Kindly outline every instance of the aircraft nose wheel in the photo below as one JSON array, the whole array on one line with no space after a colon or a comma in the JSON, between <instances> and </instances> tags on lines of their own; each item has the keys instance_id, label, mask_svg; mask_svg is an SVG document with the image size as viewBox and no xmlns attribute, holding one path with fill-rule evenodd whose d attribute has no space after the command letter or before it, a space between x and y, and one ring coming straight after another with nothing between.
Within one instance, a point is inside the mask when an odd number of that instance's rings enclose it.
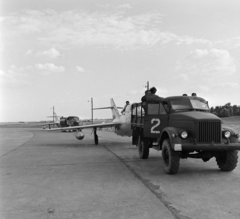
<instances>
[{"instance_id":1,"label":"aircraft nose wheel","mask_svg":"<svg viewBox=\"0 0 240 219\"><path fill-rule=\"evenodd\" d=\"M96 129L94 131L94 139L95 145L98 145L98 137Z\"/></svg>"},{"instance_id":2,"label":"aircraft nose wheel","mask_svg":"<svg viewBox=\"0 0 240 219\"><path fill-rule=\"evenodd\" d=\"M98 145L98 135L96 133L94 136L95 145Z\"/></svg>"}]
</instances>

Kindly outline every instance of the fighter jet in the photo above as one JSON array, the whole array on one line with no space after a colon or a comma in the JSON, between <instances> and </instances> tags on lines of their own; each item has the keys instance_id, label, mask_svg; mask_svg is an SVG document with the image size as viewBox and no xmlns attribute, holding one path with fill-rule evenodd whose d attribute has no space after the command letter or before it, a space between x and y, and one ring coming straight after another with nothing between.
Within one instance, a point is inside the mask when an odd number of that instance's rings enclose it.
<instances>
[{"instance_id":1,"label":"fighter jet","mask_svg":"<svg viewBox=\"0 0 240 219\"><path fill-rule=\"evenodd\" d=\"M103 128L112 127L112 128L117 135L126 136L132 136L131 123L130 125L131 117L131 106L130 104L126 106L124 114L120 114L117 107L116 106L113 99L110 99L110 101L111 107L95 108L95 110L98 109L111 109L113 118L112 122L96 124L92 124L76 126L72 127L58 128L49 129L48 131L52 131L61 130L61 131L68 130L75 130L75 136L78 140L82 140L84 137L84 135L82 131L84 129L93 129L94 137L94 141L97 146L99 142L98 138L97 131L99 128Z\"/></svg>"}]
</instances>

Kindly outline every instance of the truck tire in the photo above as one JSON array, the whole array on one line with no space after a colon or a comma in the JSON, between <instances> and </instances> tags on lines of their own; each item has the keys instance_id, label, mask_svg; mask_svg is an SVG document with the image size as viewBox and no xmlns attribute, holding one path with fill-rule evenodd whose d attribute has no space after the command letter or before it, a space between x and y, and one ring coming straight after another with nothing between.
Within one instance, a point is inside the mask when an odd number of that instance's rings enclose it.
<instances>
[{"instance_id":1,"label":"truck tire","mask_svg":"<svg viewBox=\"0 0 240 219\"><path fill-rule=\"evenodd\" d=\"M149 156L149 148L148 141L143 139L140 134L138 140L138 145L139 157L142 159L147 159Z\"/></svg>"},{"instance_id":2,"label":"truck tire","mask_svg":"<svg viewBox=\"0 0 240 219\"><path fill-rule=\"evenodd\" d=\"M224 152L220 155L217 155L216 157L216 161L218 166L221 170L222 171L231 171L235 169L237 165L238 161L238 151L234 150L232 151L228 151Z\"/></svg>"},{"instance_id":3,"label":"truck tire","mask_svg":"<svg viewBox=\"0 0 240 219\"><path fill-rule=\"evenodd\" d=\"M178 172L180 163L180 154L172 149L170 145L170 141L167 139L168 140L164 140L162 146L162 156L164 171L168 174L176 174Z\"/></svg>"}]
</instances>

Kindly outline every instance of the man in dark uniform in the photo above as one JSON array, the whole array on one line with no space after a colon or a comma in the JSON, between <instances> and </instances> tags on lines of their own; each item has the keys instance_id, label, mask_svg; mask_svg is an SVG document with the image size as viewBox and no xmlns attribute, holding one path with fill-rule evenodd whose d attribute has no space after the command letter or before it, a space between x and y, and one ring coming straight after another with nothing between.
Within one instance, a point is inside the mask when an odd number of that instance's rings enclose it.
<instances>
[{"instance_id":1,"label":"man in dark uniform","mask_svg":"<svg viewBox=\"0 0 240 219\"><path fill-rule=\"evenodd\" d=\"M141 99L142 102L146 102L146 97L150 92L150 90L146 90L145 93L145 94Z\"/></svg>"},{"instance_id":2,"label":"man in dark uniform","mask_svg":"<svg viewBox=\"0 0 240 219\"><path fill-rule=\"evenodd\" d=\"M158 96L157 94L156 96L157 89L154 87L153 86L150 90L150 94L149 92L146 96L146 101L157 100L158 101L162 101L163 99L163 98Z\"/></svg>"}]
</instances>

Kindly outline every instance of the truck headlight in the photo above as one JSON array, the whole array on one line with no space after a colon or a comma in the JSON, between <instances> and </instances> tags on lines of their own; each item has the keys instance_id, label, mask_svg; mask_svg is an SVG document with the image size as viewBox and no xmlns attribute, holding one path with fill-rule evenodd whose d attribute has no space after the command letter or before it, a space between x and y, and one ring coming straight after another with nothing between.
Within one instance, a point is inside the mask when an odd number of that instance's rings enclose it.
<instances>
[{"instance_id":1,"label":"truck headlight","mask_svg":"<svg viewBox=\"0 0 240 219\"><path fill-rule=\"evenodd\" d=\"M231 135L230 131L227 130L223 132L223 137L227 139L230 138Z\"/></svg>"},{"instance_id":2,"label":"truck headlight","mask_svg":"<svg viewBox=\"0 0 240 219\"><path fill-rule=\"evenodd\" d=\"M180 135L182 139L186 139L188 137L188 133L186 131L182 131L181 130Z\"/></svg>"}]
</instances>

